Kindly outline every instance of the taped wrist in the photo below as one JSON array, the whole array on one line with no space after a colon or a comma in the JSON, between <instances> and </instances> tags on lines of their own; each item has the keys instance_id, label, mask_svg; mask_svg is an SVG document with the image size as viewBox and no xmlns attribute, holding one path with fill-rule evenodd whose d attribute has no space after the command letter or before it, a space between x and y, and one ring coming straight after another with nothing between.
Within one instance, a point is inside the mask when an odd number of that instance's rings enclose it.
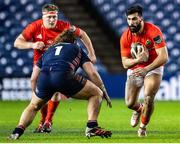
<instances>
[{"instance_id":1,"label":"taped wrist","mask_svg":"<svg viewBox=\"0 0 180 144\"><path fill-rule=\"evenodd\" d=\"M103 83L100 87L100 88L103 92L106 91L104 84Z\"/></svg>"}]
</instances>

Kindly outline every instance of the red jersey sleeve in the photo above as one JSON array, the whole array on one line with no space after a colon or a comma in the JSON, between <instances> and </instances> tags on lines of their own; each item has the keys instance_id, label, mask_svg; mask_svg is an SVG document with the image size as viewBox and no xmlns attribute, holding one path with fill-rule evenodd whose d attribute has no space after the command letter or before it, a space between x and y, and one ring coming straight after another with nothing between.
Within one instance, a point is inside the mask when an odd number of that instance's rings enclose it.
<instances>
[{"instance_id":1,"label":"red jersey sleeve","mask_svg":"<svg viewBox=\"0 0 180 144\"><path fill-rule=\"evenodd\" d=\"M120 39L120 48L121 56L124 57L129 57L130 52L130 48L128 44L127 33L127 31L125 31L122 35Z\"/></svg>"},{"instance_id":2,"label":"red jersey sleeve","mask_svg":"<svg viewBox=\"0 0 180 144\"><path fill-rule=\"evenodd\" d=\"M74 30L74 32L77 37L81 37L82 32L81 29L73 25L71 25L70 30L71 28L73 32Z\"/></svg>"},{"instance_id":3,"label":"red jersey sleeve","mask_svg":"<svg viewBox=\"0 0 180 144\"><path fill-rule=\"evenodd\" d=\"M22 34L26 41L27 41L31 40L34 36L34 32L36 31L36 24L34 22L30 24L26 26L27 27L23 30Z\"/></svg>"},{"instance_id":4,"label":"red jersey sleeve","mask_svg":"<svg viewBox=\"0 0 180 144\"><path fill-rule=\"evenodd\" d=\"M79 37L81 37L81 29L76 27L75 31L75 35Z\"/></svg>"},{"instance_id":5,"label":"red jersey sleeve","mask_svg":"<svg viewBox=\"0 0 180 144\"><path fill-rule=\"evenodd\" d=\"M160 29L156 26L155 25L151 31L152 37L152 38L154 42L155 46L154 44L155 48L156 49L161 48L166 46L165 39L164 41L163 35Z\"/></svg>"}]
</instances>

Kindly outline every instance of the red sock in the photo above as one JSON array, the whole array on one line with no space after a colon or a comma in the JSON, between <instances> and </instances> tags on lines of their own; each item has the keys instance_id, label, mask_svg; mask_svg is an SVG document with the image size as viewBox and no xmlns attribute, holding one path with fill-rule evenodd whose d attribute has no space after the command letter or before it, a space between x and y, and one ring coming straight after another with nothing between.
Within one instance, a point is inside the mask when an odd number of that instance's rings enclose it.
<instances>
[{"instance_id":1,"label":"red sock","mask_svg":"<svg viewBox=\"0 0 180 144\"><path fill-rule=\"evenodd\" d=\"M48 103L48 110L46 118L46 121L52 122L52 119L55 112L59 104L59 101L55 101L49 100Z\"/></svg>"},{"instance_id":2,"label":"red sock","mask_svg":"<svg viewBox=\"0 0 180 144\"><path fill-rule=\"evenodd\" d=\"M45 106L41 108L41 118L40 123L42 123L42 125L45 121L47 114L48 105L46 104Z\"/></svg>"},{"instance_id":3,"label":"red sock","mask_svg":"<svg viewBox=\"0 0 180 144\"><path fill-rule=\"evenodd\" d=\"M150 120L146 117L142 115L141 118L141 122L145 125L147 125L149 121Z\"/></svg>"}]
</instances>

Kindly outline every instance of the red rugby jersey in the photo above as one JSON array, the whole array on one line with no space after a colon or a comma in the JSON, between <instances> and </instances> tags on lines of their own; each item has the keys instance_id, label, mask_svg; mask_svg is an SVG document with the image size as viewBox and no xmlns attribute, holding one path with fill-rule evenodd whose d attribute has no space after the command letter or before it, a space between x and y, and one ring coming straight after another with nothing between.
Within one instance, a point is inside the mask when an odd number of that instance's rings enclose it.
<instances>
[{"instance_id":1,"label":"red rugby jersey","mask_svg":"<svg viewBox=\"0 0 180 144\"><path fill-rule=\"evenodd\" d=\"M129 28L125 30L121 37L120 42L120 48L121 56L124 57L132 58L130 51L132 42L133 43L139 42L142 44L148 49L149 53L149 57L148 61L140 64L134 65L136 66L131 67L131 69L134 69L138 67L144 67L148 65L153 62L156 57L157 57L157 53L156 53L155 49L161 48L165 46L166 46L163 36L162 32L161 31L158 27L151 23L145 22L144 24L144 28L142 33L135 35L131 32Z\"/></svg>"},{"instance_id":2,"label":"red rugby jersey","mask_svg":"<svg viewBox=\"0 0 180 144\"><path fill-rule=\"evenodd\" d=\"M59 34L66 29L69 29L71 26L69 22L65 22L60 20L58 20L56 25L55 28L51 29L49 29L45 28L43 24L43 20L42 19L38 19L40 20L37 20L28 25L23 31L22 34L26 41L30 41L35 42L40 41L44 42L45 46L43 49L44 49L50 46L54 41L57 35ZM44 52L46 50L40 50L34 49L34 64L36 64L36 63L41 56ZM79 37L80 35L80 29L75 27L76 29L76 33Z\"/></svg>"}]
</instances>

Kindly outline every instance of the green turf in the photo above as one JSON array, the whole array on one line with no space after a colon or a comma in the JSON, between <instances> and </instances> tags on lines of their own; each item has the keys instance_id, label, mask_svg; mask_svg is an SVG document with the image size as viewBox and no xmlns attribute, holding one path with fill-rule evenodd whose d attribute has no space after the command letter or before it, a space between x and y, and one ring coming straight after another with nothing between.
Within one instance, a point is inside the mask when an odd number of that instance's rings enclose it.
<instances>
[{"instance_id":1,"label":"green turf","mask_svg":"<svg viewBox=\"0 0 180 144\"><path fill-rule=\"evenodd\" d=\"M124 101L120 100L113 100L113 108L111 109L107 108L104 101L99 118L99 125L107 129L112 130L113 134L111 138L107 139L103 139L99 137L95 137L88 139L84 136L84 132L86 123L86 108L87 102L75 100L68 100L61 102L57 111L54 118L53 131L49 134L37 134L31 133L37 125L39 118L39 114L37 115L35 120L20 139L16 141L11 141L7 140L7 137L11 132L16 125L22 111L26 106L29 102L22 102L18 101L12 102L4 102L0 101L0 144L1 142L36 143L72 143L133 143L131 142L140 143L152 142L155 143L163 143L180 142L180 101L172 102L155 102L155 110L150 123L148 127L148 136L145 138L138 138L136 132L138 128L134 128L130 127L129 122L131 115L131 111L124 106Z\"/></svg>"}]
</instances>

